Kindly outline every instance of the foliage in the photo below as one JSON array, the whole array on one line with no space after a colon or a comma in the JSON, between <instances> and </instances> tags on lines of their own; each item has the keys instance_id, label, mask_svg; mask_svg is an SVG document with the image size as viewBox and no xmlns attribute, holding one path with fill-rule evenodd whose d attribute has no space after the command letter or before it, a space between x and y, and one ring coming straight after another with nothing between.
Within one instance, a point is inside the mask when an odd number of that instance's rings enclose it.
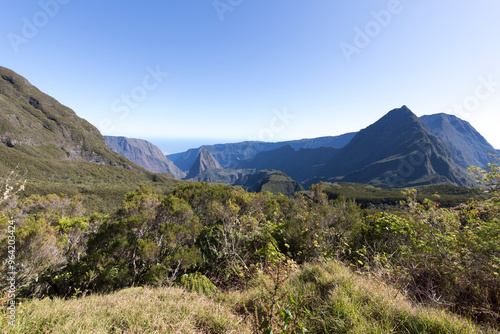
<instances>
[{"instance_id":1,"label":"foliage","mask_svg":"<svg viewBox=\"0 0 500 334\"><path fill-rule=\"evenodd\" d=\"M19 265L19 295L23 297L59 296L69 298L82 297L91 293L107 293L126 288L140 286L158 287L179 284L191 290L218 295L215 291L242 289L248 286L260 286L259 295L244 305L260 331L271 330L275 333L305 328L319 332L322 326L342 332L350 332L349 321L356 323L352 317L370 317L353 310L357 306L349 301L355 293L360 303L368 296L352 292L347 283L344 290L335 291L330 272L310 264L343 261L360 274L388 281L398 288L393 297L404 296L421 305L437 306L469 317L481 323L499 327L500 274L499 245L500 226L499 199L495 196L485 200L471 200L456 207L444 207L430 199L418 200L418 192L410 190L400 196L407 197L398 211L382 212L362 210L354 200L341 197L331 200L325 191L330 185L321 183L292 198L280 194L252 193L225 185L185 181L169 192L161 193L147 184L138 187L124 196L121 205L109 215L88 214L84 206L85 198L81 196L33 195L23 199L11 198L5 203L0 223L4 229L10 217L15 218ZM286 259L306 268L298 277L283 264ZM387 320L389 328L398 328L404 321L404 312ZM332 304L319 297L337 293L338 303ZM335 314L336 320L318 321L319 314ZM0 245L5 252L6 241L1 239ZM359 328L366 328L362 320Z\"/></svg>"},{"instance_id":2,"label":"foliage","mask_svg":"<svg viewBox=\"0 0 500 334\"><path fill-rule=\"evenodd\" d=\"M248 305L243 305L246 315L250 320L255 330L266 334L279 333L283 334L292 333L304 333L308 331L302 324L296 315L289 311L291 307L295 308L299 305L288 292L284 285L292 273L297 270L296 265L290 260L286 262L281 261L273 265L268 266L259 271L259 275L256 279L262 289L258 296ZM309 312L305 307L302 311Z\"/></svg>"},{"instance_id":3,"label":"foliage","mask_svg":"<svg viewBox=\"0 0 500 334\"><path fill-rule=\"evenodd\" d=\"M6 229L7 220L15 221L16 253L16 286L23 295L46 295L48 287L52 282L50 278L53 273L63 268L69 263L78 261L85 251L88 233L93 225L90 219L83 217L83 209L81 205L81 198L77 197L72 198L62 197L55 195L44 197L34 195L19 201L15 199L9 201L0 218L1 228ZM0 240L0 249L3 254L7 253L7 240L4 234ZM1 278L3 279L7 271L4 262L1 267Z\"/></svg>"},{"instance_id":4,"label":"foliage","mask_svg":"<svg viewBox=\"0 0 500 334\"><path fill-rule=\"evenodd\" d=\"M485 170L479 167L470 167L469 172L476 180L479 184L483 186L491 192L495 193L500 190L500 166L496 163L488 163L488 168L489 169ZM500 160L500 157L490 154L491 157Z\"/></svg>"},{"instance_id":5,"label":"foliage","mask_svg":"<svg viewBox=\"0 0 500 334\"><path fill-rule=\"evenodd\" d=\"M399 203L405 199L400 188L387 189L377 188L373 186L362 184L338 182L339 183L324 183L323 188L329 199L335 199L339 197L343 197L355 200L363 208L371 208L377 211L384 210L394 211L398 209ZM468 201L471 198L484 199L488 198L481 189L448 185L443 184L441 185L429 185L414 187L417 191L417 200L421 203L426 199L435 199L438 195L440 205L444 207L452 207Z\"/></svg>"},{"instance_id":6,"label":"foliage","mask_svg":"<svg viewBox=\"0 0 500 334\"><path fill-rule=\"evenodd\" d=\"M24 190L26 182L26 178L19 175L16 171L12 170L5 176L0 176L0 204L1 204L18 193Z\"/></svg>"},{"instance_id":7,"label":"foliage","mask_svg":"<svg viewBox=\"0 0 500 334\"><path fill-rule=\"evenodd\" d=\"M217 291L217 287L204 275L198 272L187 274L182 275L178 284L180 286L188 291L196 292L199 293L209 295Z\"/></svg>"}]
</instances>

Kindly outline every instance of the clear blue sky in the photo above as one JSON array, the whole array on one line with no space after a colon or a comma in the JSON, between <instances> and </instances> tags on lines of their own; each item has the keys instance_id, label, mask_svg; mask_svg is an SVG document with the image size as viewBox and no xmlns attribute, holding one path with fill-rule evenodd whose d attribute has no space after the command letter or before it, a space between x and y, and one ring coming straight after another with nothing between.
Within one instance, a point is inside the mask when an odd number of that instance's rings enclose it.
<instances>
[{"instance_id":1,"label":"clear blue sky","mask_svg":"<svg viewBox=\"0 0 500 334\"><path fill-rule=\"evenodd\" d=\"M0 64L21 74L37 87L71 108L106 134L150 139L165 151L174 152L207 143L260 139L273 141L342 134L364 128L378 119L391 109L405 104L418 115L446 112L468 120L495 148L500 148L500 19L500 2L496 0L469 1L393 0L388 1L318 0L182 0L119 1L33 0L14 1L0 0L3 15L0 24Z\"/></svg>"}]
</instances>

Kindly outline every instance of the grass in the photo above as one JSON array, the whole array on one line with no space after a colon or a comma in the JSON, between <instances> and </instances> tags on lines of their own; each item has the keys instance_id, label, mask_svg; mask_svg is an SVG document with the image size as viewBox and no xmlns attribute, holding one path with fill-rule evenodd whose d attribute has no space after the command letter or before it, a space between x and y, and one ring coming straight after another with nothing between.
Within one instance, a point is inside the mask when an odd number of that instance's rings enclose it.
<instances>
[{"instance_id":1,"label":"grass","mask_svg":"<svg viewBox=\"0 0 500 334\"><path fill-rule=\"evenodd\" d=\"M5 333L114 333L242 333L251 333L249 326L242 322L242 318L232 313L228 307L213 301L204 296L177 288L161 288L153 289L140 287L127 289L108 295L95 295L71 300L49 299L30 301L21 305L18 310L17 324L14 330L4 322L1 329Z\"/></svg>"},{"instance_id":2,"label":"grass","mask_svg":"<svg viewBox=\"0 0 500 334\"><path fill-rule=\"evenodd\" d=\"M252 327L252 317L245 311L260 306L255 302L271 292L264 282L269 278L261 275L244 290L223 291L210 297L177 288L129 288L107 295L93 295L71 300L53 299L34 300L18 305L17 326L13 329L5 323L5 312L1 329L3 333L213 333L256 333L261 332ZM291 274L282 288L286 299L291 295L298 305L283 303L310 333L442 333L447 334L498 333L494 330L481 327L467 319L440 309L413 304L399 291L375 279L357 274L341 263L331 261L326 263L305 265Z\"/></svg>"},{"instance_id":3,"label":"grass","mask_svg":"<svg viewBox=\"0 0 500 334\"><path fill-rule=\"evenodd\" d=\"M287 306L310 333L360 333L454 333L458 334L475 333L498 333L494 330L482 328L468 319L451 313L444 310L413 304L399 291L380 281L357 274L341 263L333 261L322 264L307 264L300 270L291 276L282 289L300 305L296 306L289 303ZM258 299L268 293L261 283L256 285L245 291L235 291L219 297L232 304L234 309L241 309L243 304L250 310ZM304 306L310 313L304 312Z\"/></svg>"}]
</instances>

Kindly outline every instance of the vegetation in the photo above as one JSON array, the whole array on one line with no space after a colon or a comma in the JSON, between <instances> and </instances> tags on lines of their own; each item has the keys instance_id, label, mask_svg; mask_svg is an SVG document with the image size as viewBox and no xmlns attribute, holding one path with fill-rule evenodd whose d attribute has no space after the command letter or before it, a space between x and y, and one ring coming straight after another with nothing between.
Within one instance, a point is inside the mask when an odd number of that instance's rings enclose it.
<instances>
[{"instance_id":1,"label":"vegetation","mask_svg":"<svg viewBox=\"0 0 500 334\"><path fill-rule=\"evenodd\" d=\"M467 319L433 307L416 306L395 289L381 282L355 273L344 265L336 261L329 261L324 263L289 266L285 263L279 270L277 265L270 271L260 272L250 281L246 289L221 291L209 297L179 288L165 287L160 288L140 287L127 288L110 294L67 299L55 298L34 299L20 304L18 311L18 323L14 329L3 322L0 329L12 333L226 333L295 333L306 332L313 333L496 333L493 329L482 328ZM269 321L258 321L256 317ZM280 284L276 290L276 283Z\"/></svg>"},{"instance_id":2,"label":"vegetation","mask_svg":"<svg viewBox=\"0 0 500 334\"><path fill-rule=\"evenodd\" d=\"M400 188L385 189L358 183L349 183L339 182L337 183L324 183L323 188L329 199L335 199L341 197L355 200L363 208L369 208L387 210L401 209L399 205L405 198ZM478 188L454 186L455 185L427 185L415 187L417 194L417 201L422 202L426 199L432 199L438 202L443 207L452 207L466 202L472 198L481 199L485 199L489 197L482 189Z\"/></svg>"},{"instance_id":3,"label":"vegetation","mask_svg":"<svg viewBox=\"0 0 500 334\"><path fill-rule=\"evenodd\" d=\"M26 300L18 310L19 332L73 332L80 320L84 329L100 332L174 332L178 331L224 333L234 331L271 333L322 332L349 333L462 333L493 332L500 328L500 198L494 185L498 165L492 164L489 171L476 170L479 180L491 191L486 199L472 199L456 206L443 207L436 196L418 201L418 190L406 190L399 210L388 212L362 209L354 200L341 197L331 200L324 190L332 185L318 184L292 198L280 194L252 193L225 185L190 182L181 183L169 192L159 192L147 185L141 185L125 196L119 208L110 214L89 214L85 209L82 195L32 195L22 199L11 196L1 203L0 228L5 231L12 220L16 225L17 300ZM0 240L0 252L7 254L8 240L4 234ZM194 298L188 309L179 294ZM5 276L7 263L3 261L0 274ZM158 308L172 315L159 315ZM0 276L3 285L7 277ZM173 305L169 300L181 300Z\"/></svg>"}]
</instances>

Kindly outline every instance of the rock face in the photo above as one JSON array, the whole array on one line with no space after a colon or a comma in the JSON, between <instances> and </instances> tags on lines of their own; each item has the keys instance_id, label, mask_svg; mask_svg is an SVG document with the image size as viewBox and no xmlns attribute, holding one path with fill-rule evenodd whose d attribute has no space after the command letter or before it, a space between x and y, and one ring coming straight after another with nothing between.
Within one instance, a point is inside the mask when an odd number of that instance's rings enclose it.
<instances>
[{"instance_id":1,"label":"rock face","mask_svg":"<svg viewBox=\"0 0 500 334\"><path fill-rule=\"evenodd\" d=\"M36 158L45 158L61 161L82 161L123 167L127 169L135 169L137 166L109 149L98 129L83 119L77 116L75 112L39 90L28 82L25 78L6 68L0 66L0 143L15 151L24 153Z\"/></svg>"},{"instance_id":2,"label":"rock face","mask_svg":"<svg viewBox=\"0 0 500 334\"><path fill-rule=\"evenodd\" d=\"M110 149L118 153L138 165L154 173L168 173L172 175L176 178L181 178L185 176L185 174L167 158L163 154L160 149L148 141L140 139L133 139L124 137L108 136L104 136L106 142Z\"/></svg>"},{"instance_id":3,"label":"rock face","mask_svg":"<svg viewBox=\"0 0 500 334\"><path fill-rule=\"evenodd\" d=\"M430 132L441 140L441 141L451 153L454 161L460 166L464 168L471 166L486 168L488 163L496 162L489 155L488 153L497 154L497 152L476 129L467 122L455 116L441 113L441 114L428 115L420 117L420 120L428 127Z\"/></svg>"},{"instance_id":4,"label":"rock face","mask_svg":"<svg viewBox=\"0 0 500 334\"><path fill-rule=\"evenodd\" d=\"M199 175L208 170L217 169L224 169L208 150L204 149L201 149L186 178L186 179L190 179L194 178Z\"/></svg>"}]
</instances>

